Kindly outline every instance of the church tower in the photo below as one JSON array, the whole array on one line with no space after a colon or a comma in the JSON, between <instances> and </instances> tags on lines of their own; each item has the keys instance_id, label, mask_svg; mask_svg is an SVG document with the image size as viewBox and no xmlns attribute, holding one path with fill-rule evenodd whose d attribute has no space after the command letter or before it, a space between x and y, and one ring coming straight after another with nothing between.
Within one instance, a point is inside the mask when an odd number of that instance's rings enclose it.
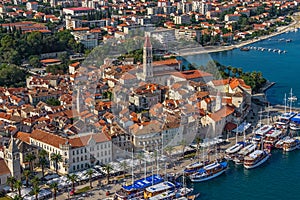
<instances>
[{"instance_id":1,"label":"church tower","mask_svg":"<svg viewBox=\"0 0 300 200\"><path fill-rule=\"evenodd\" d=\"M153 77L153 68L152 64L153 60L152 55L152 47L150 39L148 35L146 35L146 36L143 49L143 74L144 80L148 80Z\"/></svg>"},{"instance_id":2,"label":"church tower","mask_svg":"<svg viewBox=\"0 0 300 200\"><path fill-rule=\"evenodd\" d=\"M20 157L20 153L16 143L13 137L11 137L8 147L8 148L5 149L5 156L4 154L5 161L11 173L11 176L17 179L17 180L21 180L21 172Z\"/></svg>"}]
</instances>

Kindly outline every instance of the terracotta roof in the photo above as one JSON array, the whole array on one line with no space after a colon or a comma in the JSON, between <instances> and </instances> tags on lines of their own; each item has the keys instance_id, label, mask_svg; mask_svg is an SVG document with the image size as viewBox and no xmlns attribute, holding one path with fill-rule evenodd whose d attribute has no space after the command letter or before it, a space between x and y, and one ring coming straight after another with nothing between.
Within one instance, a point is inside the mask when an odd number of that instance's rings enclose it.
<instances>
[{"instance_id":1,"label":"terracotta roof","mask_svg":"<svg viewBox=\"0 0 300 200\"><path fill-rule=\"evenodd\" d=\"M10 174L10 171L8 167L7 166L6 162L2 159L0 159L0 176L7 174Z\"/></svg>"},{"instance_id":2,"label":"terracotta roof","mask_svg":"<svg viewBox=\"0 0 300 200\"><path fill-rule=\"evenodd\" d=\"M166 60L157 61L153 62L153 66L170 65L177 65L181 62L175 59L168 59Z\"/></svg>"},{"instance_id":3,"label":"terracotta roof","mask_svg":"<svg viewBox=\"0 0 300 200\"><path fill-rule=\"evenodd\" d=\"M224 106L219 110L216 112L209 115L209 116L212 120L216 122L221 120L226 117L232 114L234 111L235 110L234 107L226 105L227 106Z\"/></svg>"},{"instance_id":4,"label":"terracotta roof","mask_svg":"<svg viewBox=\"0 0 300 200\"><path fill-rule=\"evenodd\" d=\"M40 61L42 63L51 63L62 62L58 59L45 59Z\"/></svg>"},{"instance_id":5,"label":"terracotta roof","mask_svg":"<svg viewBox=\"0 0 300 200\"><path fill-rule=\"evenodd\" d=\"M37 140L44 143L48 144L57 148L59 148L60 144L65 144L67 141L68 140L57 135L40 130L36 129L38 130L33 130L33 131L30 136L30 138Z\"/></svg>"},{"instance_id":6,"label":"terracotta roof","mask_svg":"<svg viewBox=\"0 0 300 200\"><path fill-rule=\"evenodd\" d=\"M14 137L24 142L29 144L30 142L30 136L31 134L30 133L22 132L17 132L15 136Z\"/></svg>"},{"instance_id":7,"label":"terracotta roof","mask_svg":"<svg viewBox=\"0 0 300 200\"><path fill-rule=\"evenodd\" d=\"M226 85L229 84L229 79L224 79L222 80L212 80L213 85L216 86Z\"/></svg>"},{"instance_id":8,"label":"terracotta roof","mask_svg":"<svg viewBox=\"0 0 300 200\"><path fill-rule=\"evenodd\" d=\"M177 74L175 73L180 73L184 78L188 80L191 79L206 77L214 76L212 74L198 70L187 70L189 71L175 72L174 76L175 75Z\"/></svg>"}]
</instances>

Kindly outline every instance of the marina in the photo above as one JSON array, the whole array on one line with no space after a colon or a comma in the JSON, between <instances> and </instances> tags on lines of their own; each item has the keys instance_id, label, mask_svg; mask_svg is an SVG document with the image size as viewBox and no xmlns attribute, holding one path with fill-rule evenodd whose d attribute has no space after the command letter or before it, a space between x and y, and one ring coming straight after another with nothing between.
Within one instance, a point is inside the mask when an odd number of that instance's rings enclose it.
<instances>
[{"instance_id":1,"label":"marina","mask_svg":"<svg viewBox=\"0 0 300 200\"><path fill-rule=\"evenodd\" d=\"M282 49L277 49L267 48L261 47L251 46L248 46L240 48L241 51L248 51L252 50L266 52L271 52L280 54L284 54L288 52L287 51Z\"/></svg>"}]
</instances>

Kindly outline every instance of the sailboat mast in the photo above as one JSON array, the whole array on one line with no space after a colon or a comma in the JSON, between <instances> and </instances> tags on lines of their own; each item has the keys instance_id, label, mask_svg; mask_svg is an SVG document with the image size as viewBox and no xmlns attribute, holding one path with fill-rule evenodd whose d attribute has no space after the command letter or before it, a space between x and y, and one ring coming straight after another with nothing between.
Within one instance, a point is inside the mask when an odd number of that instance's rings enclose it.
<instances>
[{"instance_id":1,"label":"sailboat mast","mask_svg":"<svg viewBox=\"0 0 300 200\"><path fill-rule=\"evenodd\" d=\"M145 161L144 168L145 166L144 172L145 180L147 176L147 159L145 157L145 151L146 149L144 144L144 156L143 157L145 158L144 163Z\"/></svg>"},{"instance_id":2,"label":"sailboat mast","mask_svg":"<svg viewBox=\"0 0 300 200\"><path fill-rule=\"evenodd\" d=\"M134 169L133 155L134 157L133 151L133 147L132 149L132 184L134 184L134 172L133 167Z\"/></svg>"},{"instance_id":3,"label":"sailboat mast","mask_svg":"<svg viewBox=\"0 0 300 200\"><path fill-rule=\"evenodd\" d=\"M290 114L292 111L292 106L293 98L292 93L292 89L291 87L290 96L290 100L289 98L290 104Z\"/></svg>"},{"instance_id":4,"label":"sailboat mast","mask_svg":"<svg viewBox=\"0 0 300 200\"><path fill-rule=\"evenodd\" d=\"M284 113L286 113L286 108L287 104L286 100L287 101L286 97L286 93L285 92L284 103L285 107L284 108Z\"/></svg>"}]
</instances>

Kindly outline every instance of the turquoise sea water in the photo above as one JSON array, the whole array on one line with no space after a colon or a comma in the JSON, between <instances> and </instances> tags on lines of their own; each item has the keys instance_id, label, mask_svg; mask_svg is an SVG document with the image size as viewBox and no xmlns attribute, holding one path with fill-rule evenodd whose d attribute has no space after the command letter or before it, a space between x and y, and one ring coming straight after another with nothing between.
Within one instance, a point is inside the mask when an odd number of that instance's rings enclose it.
<instances>
[{"instance_id":1,"label":"turquoise sea water","mask_svg":"<svg viewBox=\"0 0 300 200\"><path fill-rule=\"evenodd\" d=\"M195 191L201 193L201 199L206 200L296 200L300 199L300 186L299 182L300 176L300 150L288 153L277 150L272 152L271 158L260 167L250 170L243 169L243 166L235 166L232 163L226 173L212 180L202 183L198 183L194 184ZM299 60L300 54L300 31L287 33L274 37L270 40L261 41L250 45L252 46L275 49L287 50L287 54L280 54L272 52L250 50L249 52L241 51L238 49L231 51L216 53L209 55L200 55L185 57L190 63L205 64L208 60L213 59L218 61L223 64L242 68L246 71L261 71L265 77L277 84L267 91L267 97L271 104L283 104L284 93L289 94L291 88L293 88L293 92L300 100L300 64ZM288 43L284 41L277 41L281 38L292 39L292 42ZM294 106L300 107L299 99Z\"/></svg>"},{"instance_id":2,"label":"turquoise sea water","mask_svg":"<svg viewBox=\"0 0 300 200\"><path fill-rule=\"evenodd\" d=\"M241 51L237 49L230 51L208 54L210 55L204 55L188 56L184 58L191 63L196 63L197 65L206 64L208 60L212 59L216 60L225 65L230 65L239 68L243 68L244 71L261 71L267 79L277 83L272 88L267 91L267 97L271 104L284 104L284 93L289 94L291 88L293 88L293 93L300 98L300 64L299 60L300 56L300 30L297 32L291 32L282 34L274 37L270 40L266 40L249 45L252 46L267 48L285 50L288 52L284 54L280 54L273 52L252 50L248 51ZM288 43L285 41L277 41L282 38L287 39L292 39L292 42ZM300 108L300 100L293 105Z\"/></svg>"}]
</instances>

